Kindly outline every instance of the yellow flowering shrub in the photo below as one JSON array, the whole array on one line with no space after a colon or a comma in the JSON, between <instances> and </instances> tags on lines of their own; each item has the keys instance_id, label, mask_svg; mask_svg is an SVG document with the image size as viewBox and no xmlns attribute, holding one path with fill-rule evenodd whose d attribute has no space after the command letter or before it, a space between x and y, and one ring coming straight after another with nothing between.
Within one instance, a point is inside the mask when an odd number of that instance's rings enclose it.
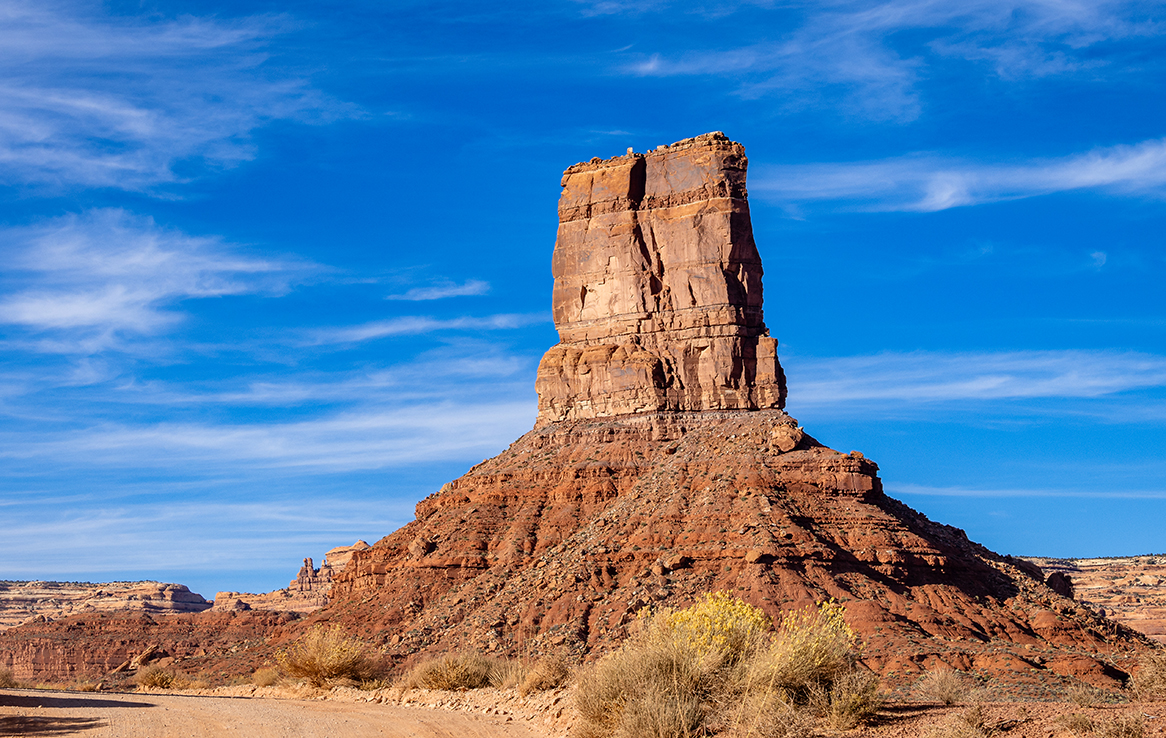
<instances>
[{"instance_id":1,"label":"yellow flowering shrub","mask_svg":"<svg viewBox=\"0 0 1166 738\"><path fill-rule=\"evenodd\" d=\"M831 599L810 607L785 613L767 650L754 662L750 683L769 689L782 689L794 694L802 694L815 687L831 684L839 674L853 669L858 657L857 636L844 619L845 607Z\"/></svg>"},{"instance_id":2,"label":"yellow flowering shrub","mask_svg":"<svg viewBox=\"0 0 1166 738\"><path fill-rule=\"evenodd\" d=\"M649 629L654 632L654 636L678 640L699 653L707 655L718 654L733 661L742 657L772 625L771 619L759 609L736 598L728 592L706 593L701 600L689 607L681 609L664 608L650 615Z\"/></svg>"},{"instance_id":3,"label":"yellow flowering shrub","mask_svg":"<svg viewBox=\"0 0 1166 738\"><path fill-rule=\"evenodd\" d=\"M857 636L844 620L844 606L832 601L784 615L774 633L769 616L726 592L706 594L692 606L682 609L664 608L640 613L641 632L581 673L575 694L582 738L693 738L726 731L742 738L775 736L801 731L813 712L841 728L852 727L879 710L878 681L874 675L857 669Z\"/></svg>"}]
</instances>

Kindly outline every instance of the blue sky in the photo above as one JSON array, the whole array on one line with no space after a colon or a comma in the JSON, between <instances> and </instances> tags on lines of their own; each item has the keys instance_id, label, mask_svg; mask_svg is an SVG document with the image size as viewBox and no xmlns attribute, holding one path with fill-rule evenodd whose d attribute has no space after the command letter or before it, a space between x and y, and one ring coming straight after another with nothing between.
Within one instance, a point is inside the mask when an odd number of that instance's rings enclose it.
<instances>
[{"instance_id":1,"label":"blue sky","mask_svg":"<svg viewBox=\"0 0 1166 738\"><path fill-rule=\"evenodd\" d=\"M557 339L548 313L559 176L569 164L720 130L747 146L754 231L765 264L766 317L790 380L789 412L824 443L878 460L889 493L1003 553L1081 556L1166 552L1166 501L1166 116L1166 7L1133 2L587 2L31 2L2 0L0 18L0 579L179 580L197 591L274 589L292 577L300 559L361 538L371 542L411 519L413 503L529 430L535 417L534 374L539 356Z\"/></svg>"}]
</instances>

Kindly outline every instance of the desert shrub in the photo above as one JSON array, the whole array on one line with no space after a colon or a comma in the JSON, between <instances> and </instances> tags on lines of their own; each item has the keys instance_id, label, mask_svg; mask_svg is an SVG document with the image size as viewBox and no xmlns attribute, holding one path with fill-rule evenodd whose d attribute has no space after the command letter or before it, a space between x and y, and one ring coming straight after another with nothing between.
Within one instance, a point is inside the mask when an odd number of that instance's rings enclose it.
<instances>
[{"instance_id":1,"label":"desert shrub","mask_svg":"<svg viewBox=\"0 0 1166 738\"><path fill-rule=\"evenodd\" d=\"M946 668L928 672L921 678L916 686L916 693L928 701L940 702L945 705L950 705L965 701L971 690L970 682L966 675L960 672Z\"/></svg>"},{"instance_id":2,"label":"desert shrub","mask_svg":"<svg viewBox=\"0 0 1166 738\"><path fill-rule=\"evenodd\" d=\"M1059 716L1058 721L1068 730L1077 735L1085 735L1093 732L1096 728L1095 722L1087 716L1079 713L1073 713L1069 715Z\"/></svg>"},{"instance_id":3,"label":"desert shrub","mask_svg":"<svg viewBox=\"0 0 1166 738\"><path fill-rule=\"evenodd\" d=\"M0 688L17 688L21 685L15 678L13 672L9 669L5 668L0 670Z\"/></svg>"},{"instance_id":4,"label":"desert shrub","mask_svg":"<svg viewBox=\"0 0 1166 738\"><path fill-rule=\"evenodd\" d=\"M856 635L845 622L843 605L828 600L815 608L808 608L788 613L784 616L775 636L753 661L748 676L750 689L784 690L794 702L805 702L812 691L828 691L837 677L852 670L857 658Z\"/></svg>"},{"instance_id":5,"label":"desert shrub","mask_svg":"<svg viewBox=\"0 0 1166 738\"><path fill-rule=\"evenodd\" d=\"M529 669L522 661L513 659L502 659L494 662L489 675L490 686L502 689L514 689L519 688L529 673Z\"/></svg>"},{"instance_id":6,"label":"desert shrub","mask_svg":"<svg viewBox=\"0 0 1166 738\"><path fill-rule=\"evenodd\" d=\"M697 652L703 654L717 654L730 661L740 660L757 645L759 637L771 628L771 621L761 610L735 598L727 592L708 593L692 606L682 609L665 608L648 616L650 637L666 640L682 640ZM789 617L796 617L798 613L791 613Z\"/></svg>"},{"instance_id":7,"label":"desert shrub","mask_svg":"<svg viewBox=\"0 0 1166 738\"><path fill-rule=\"evenodd\" d=\"M357 639L346 636L338 625L331 628L316 627L309 631L291 646L277 654L277 661L282 672L289 676L308 680L313 686L322 687L331 682L359 682L375 678L380 670L376 660L369 654L367 646Z\"/></svg>"},{"instance_id":8,"label":"desert shrub","mask_svg":"<svg viewBox=\"0 0 1166 738\"><path fill-rule=\"evenodd\" d=\"M252 675L251 682L257 686L264 687L274 686L279 681L280 677L279 671L275 668L268 667L257 669Z\"/></svg>"},{"instance_id":9,"label":"desert shrub","mask_svg":"<svg viewBox=\"0 0 1166 738\"><path fill-rule=\"evenodd\" d=\"M982 705L975 705L960 712L947 722L932 729L926 734L927 738L988 738L996 732L988 725L988 716Z\"/></svg>"},{"instance_id":10,"label":"desert shrub","mask_svg":"<svg viewBox=\"0 0 1166 738\"><path fill-rule=\"evenodd\" d=\"M813 694L821 695L821 713L827 717L849 715L855 724L868 714L877 697L877 680L873 675L852 677L844 685L842 677L853 672L857 656L854 633L844 623L842 607L832 601L785 616L775 634L766 633L770 621L761 611L723 592L707 595L690 608L642 614L640 631L619 649L602 658L579 676L575 696L585 735L597 738L609 736L680 738L709 732L718 720L727 723L716 728L734 735L779 736L798 735L805 730L802 715L763 727L755 717L763 713L786 718L810 701Z\"/></svg>"},{"instance_id":11,"label":"desert shrub","mask_svg":"<svg viewBox=\"0 0 1166 738\"><path fill-rule=\"evenodd\" d=\"M925 734L926 738L989 738L989 734L983 730L960 720L953 720L932 729Z\"/></svg>"},{"instance_id":12,"label":"desert shrub","mask_svg":"<svg viewBox=\"0 0 1166 738\"><path fill-rule=\"evenodd\" d=\"M1067 699L1074 704L1081 707L1093 707L1099 704L1103 701L1103 693L1096 688L1086 684L1079 683L1070 686L1066 693Z\"/></svg>"},{"instance_id":13,"label":"desert shrub","mask_svg":"<svg viewBox=\"0 0 1166 738\"><path fill-rule=\"evenodd\" d=\"M441 690L459 690L476 689L492 686L491 675L497 673L498 664L495 660L476 653L449 654L420 663L406 676L405 686L409 688L421 688Z\"/></svg>"},{"instance_id":14,"label":"desert shrub","mask_svg":"<svg viewBox=\"0 0 1166 738\"><path fill-rule=\"evenodd\" d=\"M809 711L791 704L772 694L746 694L731 709L726 711L729 724L715 733L726 738L810 738L816 734L814 730L815 720Z\"/></svg>"},{"instance_id":15,"label":"desert shrub","mask_svg":"<svg viewBox=\"0 0 1166 738\"><path fill-rule=\"evenodd\" d=\"M140 669L135 678L136 684L140 687L169 689L175 686L176 676L174 672L158 665L148 665Z\"/></svg>"},{"instance_id":16,"label":"desert shrub","mask_svg":"<svg viewBox=\"0 0 1166 738\"><path fill-rule=\"evenodd\" d=\"M523 675L519 685L519 694L526 695L532 692L553 689L561 686L567 682L570 676L570 670L564 658L557 656L549 656L536 661Z\"/></svg>"},{"instance_id":17,"label":"desert shrub","mask_svg":"<svg viewBox=\"0 0 1166 738\"><path fill-rule=\"evenodd\" d=\"M1138 667L1131 679L1131 690L1138 700L1166 699L1166 651L1157 651L1144 654L1140 657Z\"/></svg>"},{"instance_id":18,"label":"desert shrub","mask_svg":"<svg viewBox=\"0 0 1166 738\"><path fill-rule=\"evenodd\" d=\"M1114 718L1111 722L1099 724L1094 733L1102 738L1142 738L1145 734L1145 723L1141 714L1137 713L1133 713Z\"/></svg>"},{"instance_id":19,"label":"desert shrub","mask_svg":"<svg viewBox=\"0 0 1166 738\"><path fill-rule=\"evenodd\" d=\"M876 675L866 670L855 669L836 678L831 687L826 711L826 715L831 726L840 730L849 730L872 717L882 708L883 700L879 692L880 681Z\"/></svg>"}]
</instances>

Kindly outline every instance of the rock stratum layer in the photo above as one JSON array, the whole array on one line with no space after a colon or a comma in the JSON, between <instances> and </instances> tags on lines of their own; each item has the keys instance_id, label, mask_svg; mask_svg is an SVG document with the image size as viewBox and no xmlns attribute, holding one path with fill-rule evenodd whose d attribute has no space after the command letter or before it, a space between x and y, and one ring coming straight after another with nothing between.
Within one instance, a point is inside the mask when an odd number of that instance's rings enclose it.
<instances>
[{"instance_id":1,"label":"rock stratum layer","mask_svg":"<svg viewBox=\"0 0 1166 738\"><path fill-rule=\"evenodd\" d=\"M1113 619L1145 634L1166 645L1166 555L1148 555L1144 556L1082 559L1028 558L1050 575L1058 573L1071 577L1075 598Z\"/></svg>"},{"instance_id":2,"label":"rock stratum layer","mask_svg":"<svg viewBox=\"0 0 1166 738\"><path fill-rule=\"evenodd\" d=\"M1038 566L998 555L884 495L875 464L857 453L843 454L820 445L783 411L785 381L761 313L761 267L749 225L743 147L714 133L651 152L573 166L564 175L554 266L554 313L562 342L544 356L538 371L539 415L535 429L417 505L416 520L360 552L334 577L328 606L250 648L250 662L260 666L281 641L315 624L340 625L378 645L389 659L404 665L426 654L467 648L517 656L559 651L584 660L611 648L625 636L645 605L686 605L709 590L729 590L773 616L832 597L846 604L848 620L865 641L864 660L894 686L938 665L967 670L1016 688L1012 694L1046 696L1078 680L1112 688L1125 678L1123 659L1153 642L1048 587ZM25 627L0 634L0 664L33 669L19 654L41 654L37 663L52 663L50 632ZM136 637L164 642L163 624ZM206 620L208 643L225 622ZM71 621L81 641L85 631L84 618Z\"/></svg>"},{"instance_id":3,"label":"rock stratum layer","mask_svg":"<svg viewBox=\"0 0 1166 738\"><path fill-rule=\"evenodd\" d=\"M0 631L20 624L32 618L55 620L69 615L91 612L125 610L152 612L196 613L210 609L213 603L192 592L185 585L149 581L93 583L79 582L27 581L0 581Z\"/></svg>"},{"instance_id":4,"label":"rock stratum layer","mask_svg":"<svg viewBox=\"0 0 1166 738\"><path fill-rule=\"evenodd\" d=\"M777 342L769 336L762 316L762 266L753 237L747 197L745 148L716 132L648 152L578 164L565 171L559 205L559 225L553 260L553 317L562 341L543 356L536 380L539 402L538 424L645 412L783 408L786 382L776 355Z\"/></svg>"}]
</instances>

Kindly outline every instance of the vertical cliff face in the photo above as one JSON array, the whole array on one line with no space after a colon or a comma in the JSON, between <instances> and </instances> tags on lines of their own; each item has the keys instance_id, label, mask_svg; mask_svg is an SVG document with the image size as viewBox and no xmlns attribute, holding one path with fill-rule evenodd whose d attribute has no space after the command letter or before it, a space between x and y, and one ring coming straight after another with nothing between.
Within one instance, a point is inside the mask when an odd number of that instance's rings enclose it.
<instances>
[{"instance_id":1,"label":"vertical cliff face","mask_svg":"<svg viewBox=\"0 0 1166 738\"><path fill-rule=\"evenodd\" d=\"M745 183L747 162L743 147L717 131L649 152L578 164L564 172L559 209L560 222L553 260L553 314L561 341L542 358L536 382L539 399L538 427L559 421L671 410L687 411L783 408L786 382L776 355L776 341L768 335L762 315L762 266L753 238Z\"/></svg>"}]
</instances>

